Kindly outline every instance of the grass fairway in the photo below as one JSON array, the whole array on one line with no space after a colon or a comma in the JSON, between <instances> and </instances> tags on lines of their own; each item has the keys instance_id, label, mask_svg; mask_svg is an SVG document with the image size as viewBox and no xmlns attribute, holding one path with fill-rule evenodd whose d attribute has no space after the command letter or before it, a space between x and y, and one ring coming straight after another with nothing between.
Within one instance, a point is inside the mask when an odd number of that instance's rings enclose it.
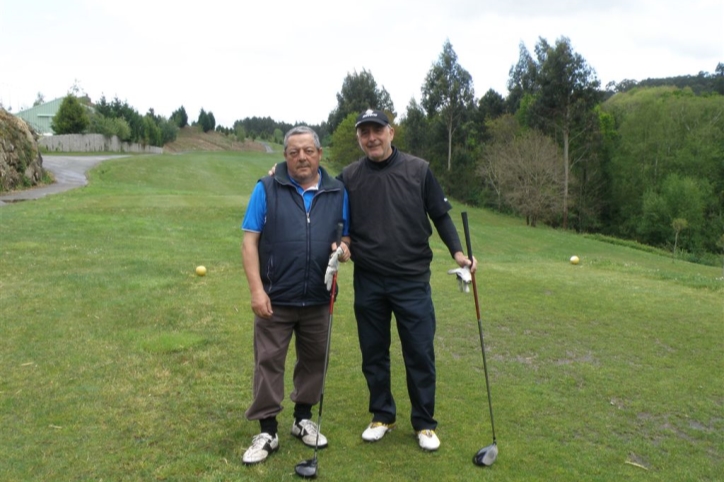
<instances>
[{"instance_id":1,"label":"grass fairway","mask_svg":"<svg viewBox=\"0 0 724 482\"><path fill-rule=\"evenodd\" d=\"M91 171L89 186L50 197L0 207L0 481L176 481L295 480L294 465L313 453L290 435L291 403L280 416L280 450L264 464L246 468L239 460L259 426L243 418L251 396L252 356L252 314L240 257L241 221L253 184L281 155L257 153L137 156L104 162ZM319 479L331 481L624 481L715 481L724 475L724 282L721 268L706 267L542 227L528 229L521 220L455 204L452 216L462 235L461 210L469 213L474 252L480 263L478 281L499 450L498 461L490 468L475 467L470 460L478 449L492 442L473 297L459 292L447 270L455 266L436 233L433 237L433 293L438 319L437 333L439 452L426 454L418 448L411 427L399 342L393 345L393 390L398 403L399 428L377 444L365 444L359 436L370 419L352 308L352 265L341 265L322 427L331 445L319 453ZM205 277L195 276L194 267L203 264L209 270ZM576 267L567 261L574 253L582 259Z\"/></svg>"}]
</instances>

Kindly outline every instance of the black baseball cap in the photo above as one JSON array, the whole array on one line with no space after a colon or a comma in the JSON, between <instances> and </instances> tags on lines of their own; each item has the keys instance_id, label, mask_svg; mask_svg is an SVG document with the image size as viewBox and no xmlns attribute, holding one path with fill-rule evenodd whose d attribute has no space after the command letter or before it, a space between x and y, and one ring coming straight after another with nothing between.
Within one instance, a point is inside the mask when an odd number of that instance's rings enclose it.
<instances>
[{"instance_id":1,"label":"black baseball cap","mask_svg":"<svg viewBox=\"0 0 724 482\"><path fill-rule=\"evenodd\" d=\"M355 128L359 127L361 124L370 122L385 126L390 124L387 115L382 111L369 109L359 115L356 120Z\"/></svg>"}]
</instances>

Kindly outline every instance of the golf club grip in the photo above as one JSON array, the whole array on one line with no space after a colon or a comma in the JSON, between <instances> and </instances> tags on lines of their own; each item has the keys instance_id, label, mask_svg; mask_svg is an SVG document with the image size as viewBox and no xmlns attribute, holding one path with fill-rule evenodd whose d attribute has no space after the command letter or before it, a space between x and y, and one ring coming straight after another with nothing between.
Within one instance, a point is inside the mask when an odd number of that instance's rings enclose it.
<instances>
[{"instance_id":1,"label":"golf club grip","mask_svg":"<svg viewBox=\"0 0 724 482\"><path fill-rule=\"evenodd\" d=\"M332 316L335 299L335 295L337 287L337 271L333 275L332 283L330 292L331 296L330 295L329 310L330 316ZM336 240L336 244L338 249L341 244L341 240L343 229L343 223L337 223Z\"/></svg>"},{"instance_id":2,"label":"golf club grip","mask_svg":"<svg viewBox=\"0 0 724 482\"><path fill-rule=\"evenodd\" d=\"M461 214L463 225L465 238L466 242L467 252L469 258L471 262L473 257L471 244L471 240L470 236L468 219L467 212L462 212Z\"/></svg>"},{"instance_id":3,"label":"golf club grip","mask_svg":"<svg viewBox=\"0 0 724 482\"><path fill-rule=\"evenodd\" d=\"M471 268L472 266L473 258L470 233L467 213L466 211L461 213L468 254L468 257L471 263ZM476 313L479 322L480 324L480 311L476 280L475 273L471 269L471 276Z\"/></svg>"},{"instance_id":4,"label":"golf club grip","mask_svg":"<svg viewBox=\"0 0 724 482\"><path fill-rule=\"evenodd\" d=\"M337 229L336 236L335 240L337 244L337 247L339 247L341 243L341 241L343 230L343 222L342 224L341 222L337 224Z\"/></svg>"}]
</instances>

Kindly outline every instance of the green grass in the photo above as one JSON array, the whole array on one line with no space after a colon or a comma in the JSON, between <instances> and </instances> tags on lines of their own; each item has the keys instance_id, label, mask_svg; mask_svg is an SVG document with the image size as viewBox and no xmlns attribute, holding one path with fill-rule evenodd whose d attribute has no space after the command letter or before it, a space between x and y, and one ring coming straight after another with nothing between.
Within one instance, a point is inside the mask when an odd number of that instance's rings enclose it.
<instances>
[{"instance_id":1,"label":"green grass","mask_svg":"<svg viewBox=\"0 0 724 482\"><path fill-rule=\"evenodd\" d=\"M281 155L257 153L195 153L186 155L136 156L103 162L90 173L90 185L66 193L0 207L0 481L70 480L147 481L295 480L294 464L313 455L287 433L292 420L288 400L281 416L280 451L263 464L246 468L239 459L258 427L243 417L251 399L252 351L252 315L240 257L240 225L252 186ZM688 263L665 256L544 227L528 228L521 220L455 204L453 218L460 227L460 211L469 211L474 251L481 265L477 277L500 455L492 468L474 467L470 458L492 440L473 297L458 292L455 280L445 272L453 265L442 242L434 234L433 293L437 312L438 420L442 449L430 455L419 450L412 432L399 343L393 345L393 388L399 411L399 428L377 444L364 444L359 435L370 419L352 309L351 265L340 269L341 292L336 306L322 426L331 446L319 453L319 480L655 481L715 481L724 473L724 281L719 268ZM193 269L203 263L209 272L198 278ZM582 259L576 267L567 262L573 253Z\"/></svg>"}]
</instances>

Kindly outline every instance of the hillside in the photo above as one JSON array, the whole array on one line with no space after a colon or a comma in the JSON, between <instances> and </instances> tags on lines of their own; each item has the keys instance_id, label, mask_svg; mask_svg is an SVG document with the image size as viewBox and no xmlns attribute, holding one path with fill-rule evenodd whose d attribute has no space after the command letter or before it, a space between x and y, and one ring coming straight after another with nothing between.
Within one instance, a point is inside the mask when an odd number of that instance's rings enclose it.
<instances>
[{"instance_id":1,"label":"hillside","mask_svg":"<svg viewBox=\"0 0 724 482\"><path fill-rule=\"evenodd\" d=\"M180 130L176 140L163 146L165 153L177 153L193 151L250 151L265 152L265 147L263 144L249 140L242 143L232 139L221 133L217 132L209 132L205 133L196 127L186 127Z\"/></svg>"}]
</instances>

